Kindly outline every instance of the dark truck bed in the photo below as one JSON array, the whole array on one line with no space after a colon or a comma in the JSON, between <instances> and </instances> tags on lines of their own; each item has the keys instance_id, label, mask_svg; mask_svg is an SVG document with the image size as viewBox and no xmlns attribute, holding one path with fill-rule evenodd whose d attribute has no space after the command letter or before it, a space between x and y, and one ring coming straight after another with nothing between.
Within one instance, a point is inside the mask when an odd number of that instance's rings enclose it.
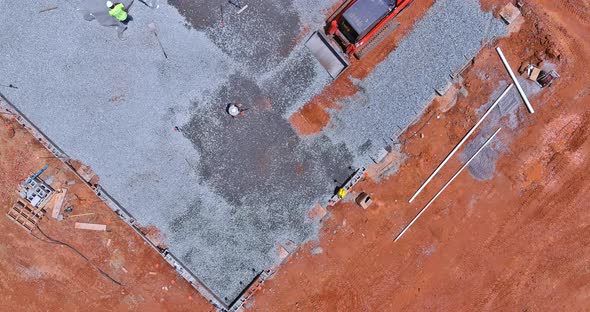
<instances>
[{"instance_id":1,"label":"dark truck bed","mask_svg":"<svg viewBox=\"0 0 590 312\"><path fill-rule=\"evenodd\" d=\"M326 21L325 34L317 31L307 40L306 45L332 77L336 78L350 65L349 58L353 56L360 60L364 55L388 36L399 24L393 19L410 4L413 0L346 0Z\"/></svg>"},{"instance_id":2,"label":"dark truck bed","mask_svg":"<svg viewBox=\"0 0 590 312\"><path fill-rule=\"evenodd\" d=\"M343 33L351 43L355 43L358 39L362 38L378 24L391 10L395 5L390 3L388 0L364 0L360 1L357 1L343 13L340 26Z\"/></svg>"}]
</instances>

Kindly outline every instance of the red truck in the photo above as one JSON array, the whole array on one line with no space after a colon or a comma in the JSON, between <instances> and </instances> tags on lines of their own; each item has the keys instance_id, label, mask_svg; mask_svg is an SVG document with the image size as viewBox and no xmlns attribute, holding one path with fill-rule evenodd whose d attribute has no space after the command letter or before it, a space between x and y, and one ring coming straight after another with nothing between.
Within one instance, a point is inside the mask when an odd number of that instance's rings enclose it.
<instances>
[{"instance_id":1,"label":"red truck","mask_svg":"<svg viewBox=\"0 0 590 312\"><path fill-rule=\"evenodd\" d=\"M316 31L305 44L333 78L338 77L350 64L348 57L354 56L359 59L391 33L398 25L394 20L413 0L347 0L328 18L324 32Z\"/></svg>"}]
</instances>

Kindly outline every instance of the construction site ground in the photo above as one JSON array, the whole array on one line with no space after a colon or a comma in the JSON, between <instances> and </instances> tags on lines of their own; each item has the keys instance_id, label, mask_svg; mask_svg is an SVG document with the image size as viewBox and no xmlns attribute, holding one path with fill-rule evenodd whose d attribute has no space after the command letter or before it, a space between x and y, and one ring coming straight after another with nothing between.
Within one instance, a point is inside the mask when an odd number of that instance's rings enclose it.
<instances>
[{"instance_id":1,"label":"construction site ground","mask_svg":"<svg viewBox=\"0 0 590 312\"><path fill-rule=\"evenodd\" d=\"M385 162L368 168L368 177L356 186L350 198L362 190L371 194L375 203L366 211L349 200L336 204L322 223L318 239L306 243L291 256L246 306L256 311L487 310L584 310L590 303L589 239L590 235L589 188L590 90L587 86L590 49L589 1L531 1L523 7L524 23L510 26L511 34L485 46L462 75L462 83L451 88L446 97L438 97L400 137L399 150L389 155ZM16 186L47 163L50 167L43 177L52 176L56 185L68 188L68 201L75 210L61 222L46 215L40 225L44 232L75 247L123 285L119 286L99 274L89 263L67 248L38 240L7 218L1 219L0 269L4 274L1 286L6 298L0 304L1 310L85 310L208 311L214 308L171 268L160 256L61 163L8 115L2 115L0 133L0 207L9 207L16 198ZM347 74L330 84L288 118L295 132L302 138L323 130L345 102L358 92L355 80L367 77L389 54L435 1L417 1L400 18L401 26L385 43L354 64ZM500 45L514 68L524 61L556 68L562 78L543 91L523 81L537 113L529 114L514 92L498 112L457 158L451 161L413 205L406 203L415 190L478 118L510 80L494 49ZM460 176L399 242L392 242L396 235L450 177L490 132L503 126L498 142ZM234 89L222 89L214 96L224 99L246 89L264 112L265 102L237 75L229 78ZM74 230L74 222L107 223L108 232ZM507 1L482 0L481 9L497 13ZM184 131L201 131L198 118L188 121ZM284 124L275 124L271 115L262 112L260 119L284 131ZM196 17L192 24L216 22ZM289 111L285 105L278 113ZM218 118L214 114L200 118ZM190 6L188 2L170 1ZM159 230L153 229L155 239Z\"/></svg>"},{"instance_id":2,"label":"construction site ground","mask_svg":"<svg viewBox=\"0 0 590 312\"><path fill-rule=\"evenodd\" d=\"M350 175L380 158L408 125L415 121L435 96L435 89L444 89L458 70L477 54L483 44L505 34L506 28L501 21L482 9L477 0L453 0L410 6L399 19L422 15L398 44L362 81L357 81L355 97L343 98L339 110L332 110L330 122L321 132L303 136L289 119L333 80L305 46L305 39L325 25L325 18L339 1L292 0L283 2L265 0L238 14L238 8L228 3L213 6L207 1L169 1L150 8L138 2L123 1L133 19L124 32L103 24L111 19L103 0L71 0L50 11L34 0L24 3L0 2L0 27L4 29L0 74L19 87L5 90L6 97L71 158L90 166L100 178L100 188L128 211L141 227L156 227L162 234L161 246L177 258L191 275L207 288L219 305L228 307L260 273L281 263L283 251L292 252L295 246L317 238L320 225L317 218L310 217L310 210L319 205L326 207L336 188L342 186ZM247 110L240 118L231 118L225 111L227 104L241 102ZM391 110L391 102L396 102L395 112Z\"/></svg>"},{"instance_id":3,"label":"construction site ground","mask_svg":"<svg viewBox=\"0 0 590 312\"><path fill-rule=\"evenodd\" d=\"M525 22L518 32L498 42L513 64L519 61L535 61L536 57L550 58L548 48L554 48L561 53L557 62L562 79L530 100L537 110L534 115L528 114L522 102L518 110L519 126L513 130L503 131L501 137L507 148L499 159L492 179L480 181L465 173L458 178L400 241L392 242L399 232L462 164L453 160L413 205L406 202L417 188L477 119L475 109L488 100L496 82L508 77L493 48L484 49L463 76L468 97L460 97L452 108L448 108L448 99L436 99L423 118L405 133L406 143L401 150L408 157L397 174L378 181L368 179L355 189L371 193L375 199L374 206L365 211L353 203L342 204L331 210L332 216L324 225L320 239L297 253L256 296L253 306L255 311L429 311L489 311L508 310L531 311L585 311L590 303L589 239L590 229L590 182L590 140L590 90L588 86L590 45L589 28L590 4L586 1L530 1L525 6ZM507 1L483 1L482 7L497 11Z\"/></svg>"},{"instance_id":4,"label":"construction site ground","mask_svg":"<svg viewBox=\"0 0 590 312\"><path fill-rule=\"evenodd\" d=\"M3 210L0 225L0 270L2 274L0 285L3 295L0 305L1 311L140 311L186 311L190 310L205 311L212 310L212 306L193 289L168 263L96 196L94 192L65 165L48 151L10 115L2 114L0 120L0 206ZM30 174L38 170L47 164L50 168L41 176L47 180L51 179L55 188L68 188L64 206L74 208L70 213L63 213L65 217L61 222L52 218L50 208L39 224L40 228L50 237L68 244L75 248L122 285L118 285L104 277L87 262L72 250L60 245L41 241L4 215L18 196L16 187L24 182ZM107 224L107 232L99 232L75 229L75 222ZM34 234L46 241L39 231L35 229Z\"/></svg>"}]
</instances>

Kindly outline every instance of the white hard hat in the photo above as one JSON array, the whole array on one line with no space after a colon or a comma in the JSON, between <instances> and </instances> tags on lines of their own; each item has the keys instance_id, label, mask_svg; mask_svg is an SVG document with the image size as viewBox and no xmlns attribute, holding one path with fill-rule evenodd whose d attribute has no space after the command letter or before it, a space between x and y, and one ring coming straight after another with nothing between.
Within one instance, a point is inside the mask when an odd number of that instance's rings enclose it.
<instances>
[{"instance_id":1,"label":"white hard hat","mask_svg":"<svg viewBox=\"0 0 590 312\"><path fill-rule=\"evenodd\" d=\"M107 7L109 7L109 8L113 6L113 2L109 1L106 2Z\"/></svg>"}]
</instances>

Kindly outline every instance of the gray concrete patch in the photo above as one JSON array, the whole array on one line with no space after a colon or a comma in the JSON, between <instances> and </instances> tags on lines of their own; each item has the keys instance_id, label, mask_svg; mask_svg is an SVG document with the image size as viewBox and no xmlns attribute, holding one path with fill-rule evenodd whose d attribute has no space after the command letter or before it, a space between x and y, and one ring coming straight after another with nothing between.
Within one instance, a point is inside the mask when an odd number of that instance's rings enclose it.
<instances>
[{"instance_id":1,"label":"gray concrete patch","mask_svg":"<svg viewBox=\"0 0 590 312\"><path fill-rule=\"evenodd\" d=\"M170 4L178 8L180 13L186 17L188 23L197 30L205 31L210 39L227 54L247 68L249 72L262 74L270 70L286 58L296 44L295 40L300 31L301 26L297 12L290 1L279 1L265 0L254 3L247 1L241 1L243 5L249 4L248 8L241 13L237 14L238 8L226 1L215 2L204 0L193 1L189 0L168 0Z\"/></svg>"},{"instance_id":2,"label":"gray concrete patch","mask_svg":"<svg viewBox=\"0 0 590 312\"><path fill-rule=\"evenodd\" d=\"M273 106L267 106L267 97L255 83L246 77L235 75L213 96L201 102L195 103L196 109L190 122L181 129L201 153L196 167L202 187L207 186L211 191L211 198L202 193L187 212L171 221L172 233L171 240L182 246L199 246L182 252L182 260L196 269L196 273L206 277L207 285L225 285L239 277L239 281L245 285L263 268L271 266L276 260L278 243L291 240L300 243L316 234L319 226L307 220L306 213L316 201L326 205L327 194L332 194L337 184L334 179L342 181L351 174L346 166L353 161L344 146L333 146L324 136L304 141L298 137L287 122ZM244 100L247 110L244 115L233 119L225 113L225 104L234 99ZM223 256L216 262L205 262L198 260L205 253L214 251L213 258ZM205 205L204 201L217 202Z\"/></svg>"}]
</instances>

